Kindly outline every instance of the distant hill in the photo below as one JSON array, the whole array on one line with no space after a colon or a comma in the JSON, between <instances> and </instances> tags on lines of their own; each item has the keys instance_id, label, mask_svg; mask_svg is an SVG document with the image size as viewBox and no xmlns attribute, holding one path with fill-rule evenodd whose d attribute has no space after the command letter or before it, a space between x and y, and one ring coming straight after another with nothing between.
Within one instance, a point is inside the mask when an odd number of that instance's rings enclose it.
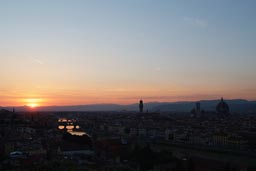
<instances>
[{"instance_id":1,"label":"distant hill","mask_svg":"<svg viewBox=\"0 0 256 171\"><path fill-rule=\"evenodd\" d=\"M93 104L91 105L85 105L63 106L51 106L37 107L36 110L39 111L138 111L138 104L123 105L115 104ZM144 104L144 110L152 112L161 111L186 112L190 112L193 107L195 106L195 102L150 102ZM233 100L225 100L229 106L232 113L233 112L256 112L256 101L249 101L242 99L235 99ZM201 109L207 111L215 111L216 106L219 102L221 100L202 100L200 101L201 105ZM17 111L26 111L31 110L29 107L25 106L20 106L22 107L15 107L16 112ZM5 107L5 109L12 111L12 107Z\"/></svg>"}]
</instances>

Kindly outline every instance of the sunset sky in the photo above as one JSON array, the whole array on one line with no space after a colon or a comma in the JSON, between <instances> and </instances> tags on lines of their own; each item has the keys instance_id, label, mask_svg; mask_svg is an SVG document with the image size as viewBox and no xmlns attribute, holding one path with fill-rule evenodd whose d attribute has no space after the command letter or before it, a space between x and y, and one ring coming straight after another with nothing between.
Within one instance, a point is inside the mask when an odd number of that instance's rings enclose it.
<instances>
[{"instance_id":1,"label":"sunset sky","mask_svg":"<svg viewBox=\"0 0 256 171\"><path fill-rule=\"evenodd\" d=\"M114 103L123 104L136 103L142 98L145 102L154 101L193 101L203 99L218 99L222 96L227 99L242 98L256 101L256 0L250 0L120 0L7 0L0 3L0 106L13 106L28 105L33 106L86 104L101 103Z\"/></svg>"}]
</instances>

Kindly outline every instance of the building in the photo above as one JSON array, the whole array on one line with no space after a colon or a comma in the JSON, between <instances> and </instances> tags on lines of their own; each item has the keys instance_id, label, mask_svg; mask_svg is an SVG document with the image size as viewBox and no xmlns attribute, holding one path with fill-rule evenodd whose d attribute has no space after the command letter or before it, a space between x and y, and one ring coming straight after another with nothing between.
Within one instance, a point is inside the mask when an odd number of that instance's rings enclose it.
<instances>
[{"instance_id":1,"label":"building","mask_svg":"<svg viewBox=\"0 0 256 171\"><path fill-rule=\"evenodd\" d=\"M229 114L230 110L228 105L223 99L222 97L221 100L218 104L217 103L216 110L217 112L221 114Z\"/></svg>"},{"instance_id":2,"label":"building","mask_svg":"<svg viewBox=\"0 0 256 171\"><path fill-rule=\"evenodd\" d=\"M140 113L143 113L143 108L144 104L143 106L143 102L144 101L140 100L139 105L139 109Z\"/></svg>"}]
</instances>

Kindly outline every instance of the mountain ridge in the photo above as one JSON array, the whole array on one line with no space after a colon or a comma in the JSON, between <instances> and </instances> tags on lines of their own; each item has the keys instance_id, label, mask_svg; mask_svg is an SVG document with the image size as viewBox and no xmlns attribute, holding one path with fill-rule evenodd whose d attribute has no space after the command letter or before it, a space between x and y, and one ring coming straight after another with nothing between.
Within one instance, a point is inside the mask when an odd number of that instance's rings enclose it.
<instances>
[{"instance_id":1,"label":"mountain ridge","mask_svg":"<svg viewBox=\"0 0 256 171\"><path fill-rule=\"evenodd\" d=\"M53 112L64 111L138 111L138 103L128 104L127 105L117 104L102 103L100 104L76 105L58 106L42 106L34 108L31 108L27 106L17 106L15 107L15 111L44 111L48 112L53 111ZM158 111L162 111L185 112L190 112L193 107L194 107L196 102L200 102L202 111L203 110L210 111L215 111L215 109L216 105L221 101L219 100L198 100L200 101L167 102L150 102L144 103L144 111L154 112ZM250 101L243 99L228 99L230 100L225 100L228 104L230 106L231 112L256 112L256 101ZM8 110L12 111L13 107L0 107Z\"/></svg>"}]
</instances>

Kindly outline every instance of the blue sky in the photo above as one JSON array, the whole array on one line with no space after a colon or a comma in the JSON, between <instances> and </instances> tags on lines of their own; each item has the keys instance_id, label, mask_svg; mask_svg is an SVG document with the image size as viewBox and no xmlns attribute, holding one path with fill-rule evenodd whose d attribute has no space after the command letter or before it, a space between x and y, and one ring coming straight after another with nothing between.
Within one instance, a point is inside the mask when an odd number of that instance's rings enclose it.
<instances>
[{"instance_id":1,"label":"blue sky","mask_svg":"<svg viewBox=\"0 0 256 171\"><path fill-rule=\"evenodd\" d=\"M2 65L0 71L0 77L3 82L0 86L4 105L14 104L17 99L30 98L45 98L52 105L56 100L63 101L58 104L68 104L68 97L73 96L72 104L106 102L123 103L129 103L140 97L153 101L169 101L211 99L221 96L228 98L243 98L255 100L256 74L255 68L256 58L256 31L256 2L252 0L218 0L214 1L206 0L177 1L161 0L111 0L107 1L87 0L54 0L49 1L29 0L0 1L0 58Z\"/></svg>"}]
</instances>

